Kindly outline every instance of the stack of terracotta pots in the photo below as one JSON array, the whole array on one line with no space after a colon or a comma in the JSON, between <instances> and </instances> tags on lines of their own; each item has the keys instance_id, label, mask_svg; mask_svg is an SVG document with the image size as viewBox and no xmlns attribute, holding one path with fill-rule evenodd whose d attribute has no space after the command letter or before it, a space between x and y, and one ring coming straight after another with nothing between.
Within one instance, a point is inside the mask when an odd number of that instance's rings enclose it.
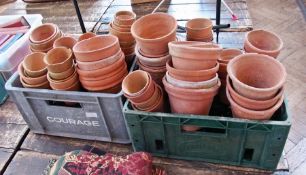
<instances>
[{"instance_id":1,"label":"stack of terracotta pots","mask_svg":"<svg viewBox=\"0 0 306 175\"><path fill-rule=\"evenodd\" d=\"M91 38L96 36L97 35L91 32L86 32L88 33L83 33L83 34L79 36L78 41L78 42L83 40Z\"/></svg>"},{"instance_id":2,"label":"stack of terracotta pots","mask_svg":"<svg viewBox=\"0 0 306 175\"><path fill-rule=\"evenodd\" d=\"M109 28L110 34L117 36L119 40L120 46L122 50L126 57L126 61L128 64L132 64L133 58L135 54L134 52L135 48L135 40L132 35L131 32L131 27L134 22L136 19L136 14L130 11L118 11L115 15L113 21L109 24Z\"/></svg>"},{"instance_id":3,"label":"stack of terracotta pots","mask_svg":"<svg viewBox=\"0 0 306 175\"><path fill-rule=\"evenodd\" d=\"M128 73L127 66L125 60L124 54L121 49L119 44L118 37L111 35L100 35L102 36L97 36L86 39L79 42L73 47L73 51L76 59L77 65L77 70L79 77L81 83L84 88L90 91L96 91L103 92L116 93L121 90L121 83L124 78Z\"/></svg>"},{"instance_id":4,"label":"stack of terracotta pots","mask_svg":"<svg viewBox=\"0 0 306 175\"><path fill-rule=\"evenodd\" d=\"M44 58L46 54L41 52L36 52L26 56L23 61L24 62L21 62L18 68L18 71L20 76L20 80L23 86L27 88L44 88L49 89L50 87L49 83L47 79L47 66L44 61Z\"/></svg>"},{"instance_id":5,"label":"stack of terracotta pots","mask_svg":"<svg viewBox=\"0 0 306 175\"><path fill-rule=\"evenodd\" d=\"M167 67L168 72L163 80L164 86L169 96L171 111L174 113L207 115L208 114L215 95L216 95L221 84L219 80L217 72L219 67L217 61L220 56L222 48L216 44L187 41L177 41L168 43L172 60L168 62ZM192 126L183 126L183 129L189 131L195 131L201 128Z\"/></svg>"},{"instance_id":6,"label":"stack of terracotta pots","mask_svg":"<svg viewBox=\"0 0 306 175\"><path fill-rule=\"evenodd\" d=\"M166 70L166 62L170 58L168 46L168 43L176 40L176 34L177 24L176 19L169 15L165 13L154 13L142 17L135 21L131 29L132 34L136 40L137 45L135 51L136 55L138 59L138 64L141 70L143 70L149 73L154 81L161 86L163 86L162 79L165 74Z\"/></svg>"},{"instance_id":7,"label":"stack of terracotta pots","mask_svg":"<svg viewBox=\"0 0 306 175\"><path fill-rule=\"evenodd\" d=\"M73 54L71 50L71 49L64 47L58 47L50 50L46 55L44 59L44 60L47 65L48 72L47 77L49 82L52 89L57 90L76 91L80 89L79 77L76 71L75 66L73 59Z\"/></svg>"},{"instance_id":8,"label":"stack of terracotta pots","mask_svg":"<svg viewBox=\"0 0 306 175\"><path fill-rule=\"evenodd\" d=\"M29 38L30 42L30 50L33 52L44 52L46 53L53 48L53 45L54 41L62 36L62 32L59 29L57 25L51 23L48 23L41 25L34 29L31 33Z\"/></svg>"},{"instance_id":9,"label":"stack of terracotta pots","mask_svg":"<svg viewBox=\"0 0 306 175\"><path fill-rule=\"evenodd\" d=\"M164 103L163 92L160 86L156 84L149 74L144 71L138 70L131 73L127 76L125 78L122 83L122 89L124 93L124 94L131 102L134 109L149 112L163 112L164 110Z\"/></svg>"},{"instance_id":10,"label":"stack of terracotta pots","mask_svg":"<svg viewBox=\"0 0 306 175\"><path fill-rule=\"evenodd\" d=\"M244 44L244 50L249 53L256 53L268 55L272 57L277 58L280 52L283 47L283 43L281 39L275 34L271 32L264 30L254 30L252 31L247 33Z\"/></svg>"},{"instance_id":11,"label":"stack of terracotta pots","mask_svg":"<svg viewBox=\"0 0 306 175\"><path fill-rule=\"evenodd\" d=\"M230 60L239 55L243 54L243 51L238 49L223 49L220 56L219 60L218 58L219 67L220 65L218 73L221 83L221 87L218 94L221 102L228 105L229 103L226 96L226 86L227 68L227 64L228 64Z\"/></svg>"},{"instance_id":12,"label":"stack of terracotta pots","mask_svg":"<svg viewBox=\"0 0 306 175\"><path fill-rule=\"evenodd\" d=\"M192 19L187 22L185 27L186 29L187 36L186 37L187 41L198 41L209 42L213 40L213 24L211 20L210 19L202 18L194 18L196 19Z\"/></svg>"},{"instance_id":13,"label":"stack of terracotta pots","mask_svg":"<svg viewBox=\"0 0 306 175\"><path fill-rule=\"evenodd\" d=\"M281 105L284 99L284 85L286 77L286 71L283 65L278 61L272 57L266 55L253 53L249 53L247 54L239 55L230 61L228 65L228 74L229 76L227 80L227 96L229 101L231 105L232 112L234 117L250 119L261 120L268 120Z\"/></svg>"}]
</instances>

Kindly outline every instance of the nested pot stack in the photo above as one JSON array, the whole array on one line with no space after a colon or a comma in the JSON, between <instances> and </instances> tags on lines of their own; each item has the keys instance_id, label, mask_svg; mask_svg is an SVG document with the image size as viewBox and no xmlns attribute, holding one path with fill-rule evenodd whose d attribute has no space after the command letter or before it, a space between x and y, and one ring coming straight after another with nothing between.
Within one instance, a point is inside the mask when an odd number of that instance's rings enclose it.
<instances>
[{"instance_id":1,"label":"nested pot stack","mask_svg":"<svg viewBox=\"0 0 306 175\"><path fill-rule=\"evenodd\" d=\"M121 89L121 83L125 76L128 74L127 65L125 61L125 56L120 47L119 41L117 37L112 35L103 35L99 36L96 36L80 41L73 47L73 51L76 59L77 65L77 73L78 71L80 81L83 87L89 91L94 91L114 93L118 93Z\"/></svg>"},{"instance_id":2,"label":"nested pot stack","mask_svg":"<svg viewBox=\"0 0 306 175\"><path fill-rule=\"evenodd\" d=\"M135 47L135 40L131 33L131 27L134 22L136 19L136 15L134 12L130 11L118 11L115 15L113 20L109 25L109 31L111 35L117 36L119 40L120 46L126 58L126 62L130 65L132 64L134 55L136 54L134 53Z\"/></svg>"},{"instance_id":3,"label":"nested pot stack","mask_svg":"<svg viewBox=\"0 0 306 175\"><path fill-rule=\"evenodd\" d=\"M270 119L276 110L282 105L284 98L284 85L286 77L286 71L283 65L277 60L270 56L261 54L251 53L247 53L236 57L230 61L227 68L228 73L226 93L231 106L232 112L234 117L261 120L266 120Z\"/></svg>"},{"instance_id":4,"label":"nested pot stack","mask_svg":"<svg viewBox=\"0 0 306 175\"><path fill-rule=\"evenodd\" d=\"M213 41L213 24L211 20L210 19L202 18L196 18L188 21L185 26L187 35L186 36L187 41L198 41L209 42Z\"/></svg>"},{"instance_id":5,"label":"nested pot stack","mask_svg":"<svg viewBox=\"0 0 306 175\"><path fill-rule=\"evenodd\" d=\"M138 59L138 64L141 70L148 72L152 78L158 85L163 86L162 79L166 72L166 63L170 58L168 46L168 43L176 40L176 32L177 24L176 19L169 15L165 13L156 13L144 16L135 21L132 26L131 31L133 36L136 40L136 44L135 53Z\"/></svg>"},{"instance_id":6,"label":"nested pot stack","mask_svg":"<svg viewBox=\"0 0 306 175\"><path fill-rule=\"evenodd\" d=\"M221 85L217 72L219 68L219 65L217 61L220 56L222 48L215 44L190 41L175 41L169 43L170 53L172 57L172 61L168 61L167 66L167 71L166 75L163 79L165 89L169 96L171 111L174 113L191 114L208 115L215 95L218 93L219 88ZM201 129L198 127L185 125L182 129L189 131L195 131Z\"/></svg>"},{"instance_id":7,"label":"nested pot stack","mask_svg":"<svg viewBox=\"0 0 306 175\"><path fill-rule=\"evenodd\" d=\"M160 86L155 83L152 79L149 73L146 72L141 70L138 70L133 72L126 76L122 83L122 89L124 93L124 95L131 101L133 109L149 112L163 112L164 110L164 100L163 91Z\"/></svg>"}]
</instances>

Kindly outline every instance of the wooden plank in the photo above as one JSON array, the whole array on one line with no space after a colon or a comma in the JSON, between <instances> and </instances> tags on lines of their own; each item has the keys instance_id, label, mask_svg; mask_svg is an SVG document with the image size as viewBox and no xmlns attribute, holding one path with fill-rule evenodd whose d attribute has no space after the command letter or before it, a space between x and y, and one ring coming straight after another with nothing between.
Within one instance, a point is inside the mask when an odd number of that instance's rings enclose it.
<instances>
[{"instance_id":1,"label":"wooden plank","mask_svg":"<svg viewBox=\"0 0 306 175\"><path fill-rule=\"evenodd\" d=\"M15 149L18 144L20 140L26 132L27 128L28 129L27 125L15 124L2 124L1 122L0 127L0 148L2 148Z\"/></svg>"},{"instance_id":2,"label":"wooden plank","mask_svg":"<svg viewBox=\"0 0 306 175\"><path fill-rule=\"evenodd\" d=\"M306 161L306 138L303 138L295 147L288 152L287 157L290 169L290 172L294 172L302 163Z\"/></svg>"},{"instance_id":3,"label":"wooden plank","mask_svg":"<svg viewBox=\"0 0 306 175\"><path fill-rule=\"evenodd\" d=\"M6 149L0 148L0 174L1 174L3 169L8 162L9 158L12 156L13 150L14 149Z\"/></svg>"}]
</instances>

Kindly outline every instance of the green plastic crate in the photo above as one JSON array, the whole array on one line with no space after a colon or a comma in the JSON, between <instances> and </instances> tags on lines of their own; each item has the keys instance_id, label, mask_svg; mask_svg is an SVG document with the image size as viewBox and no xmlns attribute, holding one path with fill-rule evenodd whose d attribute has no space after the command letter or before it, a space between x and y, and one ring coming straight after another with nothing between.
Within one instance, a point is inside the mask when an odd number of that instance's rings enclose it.
<instances>
[{"instance_id":1,"label":"green plastic crate","mask_svg":"<svg viewBox=\"0 0 306 175\"><path fill-rule=\"evenodd\" d=\"M8 94L5 88L5 81L1 74L0 75L0 105L4 103L8 97Z\"/></svg>"},{"instance_id":2,"label":"green plastic crate","mask_svg":"<svg viewBox=\"0 0 306 175\"><path fill-rule=\"evenodd\" d=\"M123 109L129 130L133 145L134 151L146 151L151 153L156 156L190 160L196 160L240 166L271 170L275 170L281 156L289 131L291 124L291 119L287 110L285 101L280 109L275 113L270 121L256 121L227 117L219 117L222 116L232 116L229 107L221 105L216 101L212 106L211 112L209 116L175 114L167 113L154 113L138 111L132 109L129 101L127 101ZM187 132L180 129L183 124L195 125L203 128L199 131L195 132Z\"/></svg>"}]
</instances>

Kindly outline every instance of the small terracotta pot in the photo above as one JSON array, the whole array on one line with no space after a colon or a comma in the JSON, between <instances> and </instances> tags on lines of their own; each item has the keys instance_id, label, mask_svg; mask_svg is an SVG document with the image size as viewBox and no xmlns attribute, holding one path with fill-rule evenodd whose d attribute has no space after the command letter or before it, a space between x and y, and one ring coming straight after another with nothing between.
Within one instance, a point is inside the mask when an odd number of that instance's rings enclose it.
<instances>
[{"instance_id":1,"label":"small terracotta pot","mask_svg":"<svg viewBox=\"0 0 306 175\"><path fill-rule=\"evenodd\" d=\"M51 78L49 73L48 72L47 78L50 83L51 88L57 90L64 90L69 88L77 82L79 81L78 75L76 71L72 74L72 75L67 78L63 80L55 80Z\"/></svg>"},{"instance_id":2,"label":"small terracotta pot","mask_svg":"<svg viewBox=\"0 0 306 175\"><path fill-rule=\"evenodd\" d=\"M112 27L112 23L110 23L109 28L109 30L110 34L111 34L118 37L119 41L122 42L134 42L135 40L131 33L132 32L125 32L119 31L115 29Z\"/></svg>"},{"instance_id":3,"label":"small terracotta pot","mask_svg":"<svg viewBox=\"0 0 306 175\"><path fill-rule=\"evenodd\" d=\"M137 70L132 72L127 76L125 77L122 83L122 89L125 95L133 97L136 97L141 94L145 92L148 87L152 85L150 85L151 81L151 78L149 74L147 72L139 70Z\"/></svg>"},{"instance_id":4,"label":"small terracotta pot","mask_svg":"<svg viewBox=\"0 0 306 175\"><path fill-rule=\"evenodd\" d=\"M168 51L168 43L176 40L176 34L177 24L176 19L169 15L165 13L155 13L153 14L145 15L134 22L131 29L132 34L144 55L148 54L149 55L156 55L156 57L167 55Z\"/></svg>"},{"instance_id":5,"label":"small terracotta pot","mask_svg":"<svg viewBox=\"0 0 306 175\"><path fill-rule=\"evenodd\" d=\"M48 71L51 72L56 73L60 73L65 71L69 69L73 64L73 55L71 50L67 48L63 47L56 47L58 48L54 48L49 51L48 52L45 57L44 60L47 65Z\"/></svg>"},{"instance_id":6,"label":"small terracotta pot","mask_svg":"<svg viewBox=\"0 0 306 175\"><path fill-rule=\"evenodd\" d=\"M21 84L22 82L23 87L28 88L43 89L50 89L50 86L48 81L44 82L40 84L31 85L24 82L25 81L21 78L20 77Z\"/></svg>"},{"instance_id":7,"label":"small terracotta pot","mask_svg":"<svg viewBox=\"0 0 306 175\"><path fill-rule=\"evenodd\" d=\"M176 87L167 82L166 78L164 76L163 81L163 82L165 89L168 93L170 102L171 110L174 113L189 114L202 115L206 115L209 113L214 96L216 95L221 84L219 80L218 84L211 88L207 89L188 89L184 88Z\"/></svg>"},{"instance_id":8,"label":"small terracotta pot","mask_svg":"<svg viewBox=\"0 0 306 175\"><path fill-rule=\"evenodd\" d=\"M80 36L79 35L78 42L85 40L86 39L87 39L91 38L96 36L97 35L91 32L86 32L88 33L85 33Z\"/></svg>"},{"instance_id":9,"label":"small terracotta pot","mask_svg":"<svg viewBox=\"0 0 306 175\"><path fill-rule=\"evenodd\" d=\"M190 39L196 38L199 39L208 39L208 41L211 41L211 38L213 38L213 35L212 30L213 24L211 20L210 19L202 18L197 18L189 20L186 24L186 28L187 38Z\"/></svg>"},{"instance_id":10,"label":"small terracotta pot","mask_svg":"<svg viewBox=\"0 0 306 175\"><path fill-rule=\"evenodd\" d=\"M47 66L45 62L44 63L44 58L46 54L41 52L36 52L31 54L30 54L25 57L23 63L23 67L27 75L34 78L37 77L39 77L45 75L47 72Z\"/></svg>"},{"instance_id":11,"label":"small terracotta pot","mask_svg":"<svg viewBox=\"0 0 306 175\"><path fill-rule=\"evenodd\" d=\"M159 99L161 95L161 90L160 86L156 85L154 88L154 92L150 98L142 102L138 103L133 102L133 103L137 109L145 111L149 109L153 106L155 106L155 105Z\"/></svg>"},{"instance_id":12,"label":"small terracotta pot","mask_svg":"<svg viewBox=\"0 0 306 175\"><path fill-rule=\"evenodd\" d=\"M51 72L49 71L48 73L51 78L55 80L62 80L67 78L71 76L75 71L75 65L73 64L70 68L65 71L57 73Z\"/></svg>"},{"instance_id":13,"label":"small terracotta pot","mask_svg":"<svg viewBox=\"0 0 306 175\"><path fill-rule=\"evenodd\" d=\"M161 57L155 58L151 58L143 56L139 51L138 45L137 47L136 45L135 52L135 53L140 62L144 65L152 67L163 67L165 66L167 61L170 60L171 56L172 55L168 55Z\"/></svg>"},{"instance_id":14,"label":"small terracotta pot","mask_svg":"<svg viewBox=\"0 0 306 175\"><path fill-rule=\"evenodd\" d=\"M220 58L219 57L218 62L225 64L228 64L229 61L235 57L239 55L243 54L243 51L238 49L223 49L221 53Z\"/></svg>"},{"instance_id":15,"label":"small terracotta pot","mask_svg":"<svg viewBox=\"0 0 306 175\"><path fill-rule=\"evenodd\" d=\"M61 31L58 31L58 32L54 37L47 41L42 43L37 44L35 43L30 43L30 46L33 51L39 51L44 52L48 50L50 50L50 48L53 48L53 44L55 40L61 37L62 35Z\"/></svg>"},{"instance_id":16,"label":"small terracotta pot","mask_svg":"<svg viewBox=\"0 0 306 175\"><path fill-rule=\"evenodd\" d=\"M208 89L214 86L218 83L219 79L218 78L218 74L213 78L209 80L197 82L193 82L178 80L170 76L168 72L166 72L166 78L167 82L173 85L174 86L183 88L194 89Z\"/></svg>"},{"instance_id":17,"label":"small terracotta pot","mask_svg":"<svg viewBox=\"0 0 306 175\"><path fill-rule=\"evenodd\" d=\"M249 99L240 95L233 89L229 78L227 78L227 88L229 91L230 95L234 102L235 102L242 107L252 110L264 110L268 109L272 107L280 100L284 93L284 87L281 88L275 97L272 98L267 100L255 100Z\"/></svg>"},{"instance_id":18,"label":"small terracotta pot","mask_svg":"<svg viewBox=\"0 0 306 175\"><path fill-rule=\"evenodd\" d=\"M33 30L30 35L29 40L30 38L30 42L38 44L44 43L55 37L58 32L58 27L54 24L50 23L46 23L39 26L34 29Z\"/></svg>"},{"instance_id":19,"label":"small terracotta pot","mask_svg":"<svg viewBox=\"0 0 306 175\"><path fill-rule=\"evenodd\" d=\"M183 41L175 41L169 43L169 51L172 56L172 60L174 68L185 70L201 70L210 69L214 67L215 67L217 60L220 56L222 49L219 45L211 43L203 43Z\"/></svg>"},{"instance_id":20,"label":"small terracotta pot","mask_svg":"<svg viewBox=\"0 0 306 175\"><path fill-rule=\"evenodd\" d=\"M122 51L120 49L118 52L111 56L104 59L98 60L99 61L84 62L76 60L77 64L78 64L78 68L82 70L88 71L101 69L110 65L114 63L120 59L120 58L124 58L124 55Z\"/></svg>"},{"instance_id":21,"label":"small terracotta pot","mask_svg":"<svg viewBox=\"0 0 306 175\"><path fill-rule=\"evenodd\" d=\"M77 61L88 62L96 61L104 59L108 57L112 56L117 53L120 49L118 38L112 35L102 35L94 37L78 42L73 48L73 51L75 55Z\"/></svg>"},{"instance_id":22,"label":"small terracotta pot","mask_svg":"<svg viewBox=\"0 0 306 175\"><path fill-rule=\"evenodd\" d=\"M210 69L202 70L187 70L175 69L172 64L172 62L173 61L169 60L166 65L167 70L169 73L169 75L178 80L186 81L195 82L205 81L211 79L215 77L217 72L219 68L219 63L216 64L216 66Z\"/></svg>"},{"instance_id":23,"label":"small terracotta pot","mask_svg":"<svg viewBox=\"0 0 306 175\"><path fill-rule=\"evenodd\" d=\"M227 67L228 74L231 79L233 83L233 86L236 92L245 97L256 100L267 100L273 98L279 90L284 84L286 79L286 71L283 65L277 60L272 57L266 55L253 53L246 54L240 55L230 61Z\"/></svg>"},{"instance_id":24,"label":"small terracotta pot","mask_svg":"<svg viewBox=\"0 0 306 175\"><path fill-rule=\"evenodd\" d=\"M72 37L66 36L62 36L64 37L61 37L55 40L53 44L53 46L54 48L59 47L64 47L68 48L72 50L74 45L77 43L77 40Z\"/></svg>"},{"instance_id":25,"label":"small terracotta pot","mask_svg":"<svg viewBox=\"0 0 306 175\"><path fill-rule=\"evenodd\" d=\"M109 25L113 28L113 29L118 31L121 32L131 32L131 25L129 26L130 25L124 26L126 25L122 26L124 25L118 25L113 22Z\"/></svg>"},{"instance_id":26,"label":"small terracotta pot","mask_svg":"<svg viewBox=\"0 0 306 175\"><path fill-rule=\"evenodd\" d=\"M135 45L133 45L129 47L121 47L122 50L125 55L129 55L133 53L134 53L135 49Z\"/></svg>"},{"instance_id":27,"label":"small terracotta pot","mask_svg":"<svg viewBox=\"0 0 306 175\"><path fill-rule=\"evenodd\" d=\"M149 73L154 81L158 84L158 85L163 86L162 79L165 75L167 70L166 71L166 66L160 67L149 67L144 65L140 62L138 61L140 60L137 60L137 64L139 65L140 70L143 70Z\"/></svg>"},{"instance_id":28,"label":"small terracotta pot","mask_svg":"<svg viewBox=\"0 0 306 175\"><path fill-rule=\"evenodd\" d=\"M283 43L281 39L275 34L271 32L264 30L255 30L251 31L246 34L246 38L244 44L244 48L246 52L253 53L258 53L267 55L277 58L280 52L283 47Z\"/></svg>"},{"instance_id":29,"label":"small terracotta pot","mask_svg":"<svg viewBox=\"0 0 306 175\"><path fill-rule=\"evenodd\" d=\"M132 25L136 18L136 14L134 12L130 11L120 11L116 12L116 13L114 17L114 22L119 25Z\"/></svg>"},{"instance_id":30,"label":"small terracotta pot","mask_svg":"<svg viewBox=\"0 0 306 175\"><path fill-rule=\"evenodd\" d=\"M47 81L47 75L45 74L41 76L33 78L31 77L29 77L24 74L24 70L22 62L21 62L18 67L18 70L20 77L24 82L25 83L29 85L37 85L42 84Z\"/></svg>"}]
</instances>

